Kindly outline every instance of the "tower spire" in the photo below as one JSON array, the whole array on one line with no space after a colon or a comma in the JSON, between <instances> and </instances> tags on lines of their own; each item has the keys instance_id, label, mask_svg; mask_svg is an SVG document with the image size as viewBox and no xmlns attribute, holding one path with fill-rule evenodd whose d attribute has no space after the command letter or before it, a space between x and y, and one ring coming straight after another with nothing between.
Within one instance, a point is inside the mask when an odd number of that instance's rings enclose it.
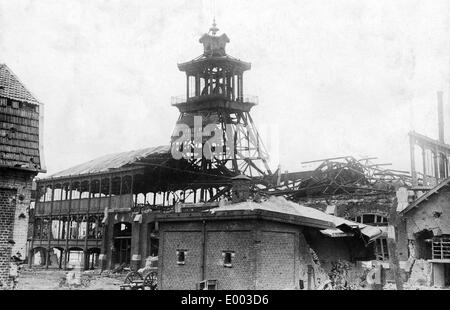
<instances>
[{"instance_id":1,"label":"tower spire","mask_svg":"<svg viewBox=\"0 0 450 310\"><path fill-rule=\"evenodd\" d=\"M214 37L216 34L219 30L219 28L217 28L217 26L216 21L214 16L213 21L213 23L211 29L210 27L209 31Z\"/></svg>"}]
</instances>

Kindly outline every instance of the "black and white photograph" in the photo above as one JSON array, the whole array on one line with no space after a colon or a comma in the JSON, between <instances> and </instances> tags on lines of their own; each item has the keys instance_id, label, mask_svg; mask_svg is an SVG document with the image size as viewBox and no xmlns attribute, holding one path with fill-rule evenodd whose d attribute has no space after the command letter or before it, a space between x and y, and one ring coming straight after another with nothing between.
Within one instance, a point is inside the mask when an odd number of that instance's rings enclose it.
<instances>
[{"instance_id":1,"label":"black and white photograph","mask_svg":"<svg viewBox=\"0 0 450 310\"><path fill-rule=\"evenodd\" d=\"M148 291L145 296L157 296L165 291L184 291L171 299L175 305L200 305L275 304L270 291L442 291L450 288L450 0L49 0L0 0L0 291ZM215 295L203 291L222 291L228 295ZM292 292L293 297L307 293ZM129 307L137 307L130 298Z\"/></svg>"}]
</instances>

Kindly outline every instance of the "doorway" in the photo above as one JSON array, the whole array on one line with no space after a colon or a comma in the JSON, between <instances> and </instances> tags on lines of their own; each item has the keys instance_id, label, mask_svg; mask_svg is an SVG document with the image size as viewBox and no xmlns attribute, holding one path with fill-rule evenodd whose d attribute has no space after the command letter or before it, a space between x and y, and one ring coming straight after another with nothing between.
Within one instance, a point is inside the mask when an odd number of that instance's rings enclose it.
<instances>
[{"instance_id":1,"label":"doorway","mask_svg":"<svg viewBox=\"0 0 450 310\"><path fill-rule=\"evenodd\" d=\"M126 265L126 266L130 265L131 255L131 233L132 235L131 223L126 222L122 222L114 225L114 249L113 253L114 261L115 265Z\"/></svg>"},{"instance_id":2,"label":"doorway","mask_svg":"<svg viewBox=\"0 0 450 310\"><path fill-rule=\"evenodd\" d=\"M444 282L446 287L449 287L450 285L450 264L444 264Z\"/></svg>"}]
</instances>

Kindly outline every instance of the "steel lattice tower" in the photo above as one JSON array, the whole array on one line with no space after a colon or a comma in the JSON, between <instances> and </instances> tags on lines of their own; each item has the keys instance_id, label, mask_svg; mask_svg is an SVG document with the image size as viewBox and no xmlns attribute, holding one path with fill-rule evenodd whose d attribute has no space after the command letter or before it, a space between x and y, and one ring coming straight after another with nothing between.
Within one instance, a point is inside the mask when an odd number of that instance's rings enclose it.
<instances>
[{"instance_id":1,"label":"steel lattice tower","mask_svg":"<svg viewBox=\"0 0 450 310\"><path fill-rule=\"evenodd\" d=\"M244 95L243 73L251 69L251 64L227 55L225 51L226 44L230 41L226 34L217 35L218 30L215 23L210 31L202 36L199 41L204 47L204 54L188 62L177 65L179 70L186 73L186 96L172 97L172 105L179 109L180 115L174 132L171 139L172 154L183 154L183 158L203 171L214 172L228 176L246 175L252 178L265 178L272 174L267 162L268 156L250 114L251 108L257 104L257 97Z\"/></svg>"}]
</instances>

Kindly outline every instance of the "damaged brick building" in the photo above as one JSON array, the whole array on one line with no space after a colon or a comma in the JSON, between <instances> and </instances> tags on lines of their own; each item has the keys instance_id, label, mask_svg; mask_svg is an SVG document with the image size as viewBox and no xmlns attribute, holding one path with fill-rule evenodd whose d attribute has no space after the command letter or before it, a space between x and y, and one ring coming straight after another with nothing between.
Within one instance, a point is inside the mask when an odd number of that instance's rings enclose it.
<instances>
[{"instance_id":1,"label":"damaged brick building","mask_svg":"<svg viewBox=\"0 0 450 310\"><path fill-rule=\"evenodd\" d=\"M282 197L273 197L261 203L249 201L220 206L207 212L161 214L156 216L159 223L160 237L159 285L161 289L223 289L227 290L240 289L322 289L339 285L338 280L329 276L338 263L347 262L348 270L342 270L347 285L357 288L364 271L356 266L355 262L371 259L373 254L366 244L376 238L382 233L380 229L362 224L357 224L286 200Z\"/></svg>"},{"instance_id":2,"label":"damaged brick building","mask_svg":"<svg viewBox=\"0 0 450 310\"><path fill-rule=\"evenodd\" d=\"M428 269L425 276L416 280L426 285L440 287L450 286L450 211L449 207L450 203L450 179L446 179L412 203L405 209L400 212L402 219L402 224L399 228L406 235L409 242L408 245L410 254L408 258L409 268L417 261L422 264Z\"/></svg>"},{"instance_id":3,"label":"damaged brick building","mask_svg":"<svg viewBox=\"0 0 450 310\"><path fill-rule=\"evenodd\" d=\"M281 174L279 185L268 189L269 195L282 196L306 206L312 207L330 214L360 223L380 227L383 231L383 237L375 241L373 245L376 260L383 262L389 262L389 253L387 245L387 230L389 213L393 206L393 202L397 195L397 190L402 189L408 192L411 186L411 178L408 172L389 169L383 169L382 165L373 163L374 158L368 158L359 160L347 155L347 157L332 158L304 163L309 165L313 164L314 169L298 172Z\"/></svg>"},{"instance_id":4,"label":"damaged brick building","mask_svg":"<svg viewBox=\"0 0 450 310\"><path fill-rule=\"evenodd\" d=\"M251 68L251 64L227 55L224 48L230 39L224 34L217 37L218 28L214 25L200 40L204 47L203 54L191 61L177 65L186 75L186 96L172 97L172 105L181 112L169 145L108 155L57 173L37 181L37 197L29 243L29 266L68 268L81 262L85 269L99 268L110 269L123 265L136 269L145 265L147 257L158 256L161 265L158 276L163 288L173 288L170 283L177 280L170 272L169 264L184 255L186 262L185 269L190 275L188 288L194 289L196 285L209 285L207 280L216 280L217 287L224 288L233 285L227 279L247 262L257 269L266 264L274 264L285 255L266 255L273 244L266 243L272 227L294 252L286 263L286 273L293 273L288 283L277 283L286 288L315 289L324 285L333 269L342 260L351 264L344 272L356 272L358 259L375 259L372 243L384 233L382 229L366 225L355 213L346 217L355 221L345 221L325 212L290 202L279 196L292 175L283 175L278 171L273 173L266 162L268 156L249 112L257 103L257 97L244 94L243 73ZM240 238L222 238L223 244L215 249L214 258L201 251L197 242L177 245L176 240L185 236L183 224L198 230L206 221L209 237L221 230L231 237L242 230L247 232ZM277 269L266 273L254 271L251 284L240 284L235 287L249 288L274 287L266 277L277 277ZM315 214L307 216L265 209L266 204L272 200L283 201L281 205L295 209L292 205ZM202 265L203 273L189 267L188 262L195 251L215 262L210 263L196 257L195 266ZM233 210L230 219L224 209L252 202L257 210ZM261 243L261 247L245 254L241 251L245 243ZM208 158L203 152L211 138L216 138L206 151L215 155ZM216 264L220 264L219 273L207 273ZM223 266L223 258L227 261L234 259L235 266ZM175 236L172 241L166 237L172 226L177 226L170 236ZM312 255L308 242L319 252ZM281 195L295 201L290 193L285 192ZM382 224L384 219L376 217L373 222ZM374 193L375 187L371 183L366 185ZM222 129L221 135L215 135L216 129ZM355 193L355 189L346 188L348 192ZM274 261L262 262L265 257ZM202 133L198 139L198 125ZM187 136L181 130L188 128ZM327 248L341 249L330 252ZM202 122L198 124L199 115Z\"/></svg>"},{"instance_id":5,"label":"damaged brick building","mask_svg":"<svg viewBox=\"0 0 450 310\"><path fill-rule=\"evenodd\" d=\"M160 289L196 288L243 289L273 288L318 289L330 285L337 287L341 276L345 287L358 286L365 274L360 262L367 261L390 268L392 253L388 246L390 214L396 207L401 218L395 234L398 256L405 280L414 275L414 257L432 259L435 284L448 286L448 224L445 210L450 146L415 133L410 134L412 144L418 144L436 154L431 168L425 165L422 177L415 169L415 151L411 151L412 173L383 168L387 164L374 164L375 158L356 159L350 156L307 162L310 168L300 172L272 172L267 162L267 153L250 114L251 109L258 104L257 97L244 94L243 74L251 68L251 64L226 54L225 49L229 39L225 34L216 36L218 29L215 24L200 40L204 48L203 55L177 66L186 76L186 94L172 98L172 104L180 113L169 145L107 155L62 171L37 181L37 202L33 213L28 255L30 266L41 266L67 269L81 262L85 269L113 269L119 266L129 266L133 271L145 265L148 257L159 257L158 280ZM215 156L208 157L203 153L205 148ZM216 129L222 129L220 136L215 133ZM433 226L428 221L439 223Z\"/></svg>"},{"instance_id":6,"label":"damaged brick building","mask_svg":"<svg viewBox=\"0 0 450 310\"><path fill-rule=\"evenodd\" d=\"M10 261L12 256L26 257L26 253L28 226L28 209L30 205L33 179L39 172L45 172L41 139L42 135L43 113L41 104L23 85L18 78L6 64L0 64L0 287L8 288Z\"/></svg>"}]
</instances>

